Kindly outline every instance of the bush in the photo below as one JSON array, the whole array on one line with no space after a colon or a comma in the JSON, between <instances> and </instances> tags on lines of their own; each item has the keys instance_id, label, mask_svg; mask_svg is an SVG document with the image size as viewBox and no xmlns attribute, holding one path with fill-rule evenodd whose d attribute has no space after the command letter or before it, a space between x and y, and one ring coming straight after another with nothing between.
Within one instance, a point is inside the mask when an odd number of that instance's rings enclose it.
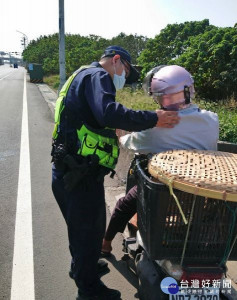
<instances>
[{"instance_id":1,"label":"bush","mask_svg":"<svg viewBox=\"0 0 237 300\"><path fill-rule=\"evenodd\" d=\"M197 101L197 103L200 107L201 108L215 112L218 114L220 125L220 139L221 141L225 141L233 143L237 143L237 102L233 99L229 100L223 101L216 103L217 102Z\"/></svg>"}]
</instances>

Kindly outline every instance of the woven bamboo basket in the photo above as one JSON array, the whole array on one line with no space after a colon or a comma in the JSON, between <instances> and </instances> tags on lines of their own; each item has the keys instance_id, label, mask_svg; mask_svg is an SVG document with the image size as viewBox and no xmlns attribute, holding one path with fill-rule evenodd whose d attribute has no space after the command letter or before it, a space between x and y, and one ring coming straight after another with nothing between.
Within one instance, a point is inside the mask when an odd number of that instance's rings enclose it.
<instances>
[{"instance_id":1,"label":"woven bamboo basket","mask_svg":"<svg viewBox=\"0 0 237 300\"><path fill-rule=\"evenodd\" d=\"M223 200L237 202L237 154L218 151L194 150L171 150L154 155L148 164L148 171L153 177L168 185L172 185L173 188L186 192L210 198Z\"/></svg>"}]
</instances>

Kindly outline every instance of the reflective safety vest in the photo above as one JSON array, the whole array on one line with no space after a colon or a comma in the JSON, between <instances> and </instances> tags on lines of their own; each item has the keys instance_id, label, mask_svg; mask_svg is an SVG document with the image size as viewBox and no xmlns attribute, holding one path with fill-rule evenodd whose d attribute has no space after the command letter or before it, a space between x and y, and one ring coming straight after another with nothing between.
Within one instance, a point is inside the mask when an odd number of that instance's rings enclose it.
<instances>
[{"instance_id":1,"label":"reflective safety vest","mask_svg":"<svg viewBox=\"0 0 237 300\"><path fill-rule=\"evenodd\" d=\"M99 164L110 169L114 169L118 160L119 152L118 140L116 134L115 129L106 128L104 129L94 129L83 123L81 127L76 129L77 131L77 136L80 142L80 147L77 154L81 155L85 157L92 154L96 154L99 158ZM93 66L83 66L71 75L63 86L59 94L59 96L56 102L55 111L55 119L54 117L55 124L53 132L53 139L57 140L60 129L60 123L61 115L65 107L65 101L67 93L72 82L78 73L85 69L95 67Z\"/></svg>"}]
</instances>

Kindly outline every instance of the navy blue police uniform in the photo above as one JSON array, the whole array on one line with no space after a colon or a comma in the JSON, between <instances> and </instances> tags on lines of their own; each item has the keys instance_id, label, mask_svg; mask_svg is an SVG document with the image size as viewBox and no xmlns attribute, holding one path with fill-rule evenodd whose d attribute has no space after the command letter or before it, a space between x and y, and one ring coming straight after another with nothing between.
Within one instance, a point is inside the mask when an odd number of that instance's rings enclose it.
<instances>
[{"instance_id":1,"label":"navy blue police uniform","mask_svg":"<svg viewBox=\"0 0 237 300\"><path fill-rule=\"evenodd\" d=\"M68 229L69 247L72 257L72 267L73 277L79 289L86 294L91 295L100 287L101 282L97 273L97 264L100 254L103 237L105 232L106 220L105 200L103 180L98 181L96 173L89 173L83 181L70 191L65 189L64 180L65 170L59 168L53 164L52 189L57 202L65 219ZM119 103L115 101L116 90L111 77L108 72L103 69L98 62L94 62L92 67L79 72L74 79L68 91L65 101L65 106L67 109L67 121L64 113L62 113L60 124L61 142L67 137L68 144L70 145L71 152L77 153L78 143L78 138L76 133L77 123L78 125L82 122L96 129L106 128L105 127L122 129L130 131L139 131L154 127L158 121L156 112L146 111L136 111L128 109Z\"/></svg>"}]
</instances>

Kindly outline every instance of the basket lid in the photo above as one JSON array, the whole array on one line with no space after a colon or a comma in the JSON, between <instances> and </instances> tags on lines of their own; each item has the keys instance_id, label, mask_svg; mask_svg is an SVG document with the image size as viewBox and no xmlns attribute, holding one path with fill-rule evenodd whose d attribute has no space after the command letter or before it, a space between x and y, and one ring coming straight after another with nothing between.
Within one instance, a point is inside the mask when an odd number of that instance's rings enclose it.
<instances>
[{"instance_id":1,"label":"basket lid","mask_svg":"<svg viewBox=\"0 0 237 300\"><path fill-rule=\"evenodd\" d=\"M171 151L162 152L153 156L148 164L148 171L153 177L166 184L172 182L173 187L179 190L201 196L237 202L237 154L218 151L196 150L169 150Z\"/></svg>"}]
</instances>

